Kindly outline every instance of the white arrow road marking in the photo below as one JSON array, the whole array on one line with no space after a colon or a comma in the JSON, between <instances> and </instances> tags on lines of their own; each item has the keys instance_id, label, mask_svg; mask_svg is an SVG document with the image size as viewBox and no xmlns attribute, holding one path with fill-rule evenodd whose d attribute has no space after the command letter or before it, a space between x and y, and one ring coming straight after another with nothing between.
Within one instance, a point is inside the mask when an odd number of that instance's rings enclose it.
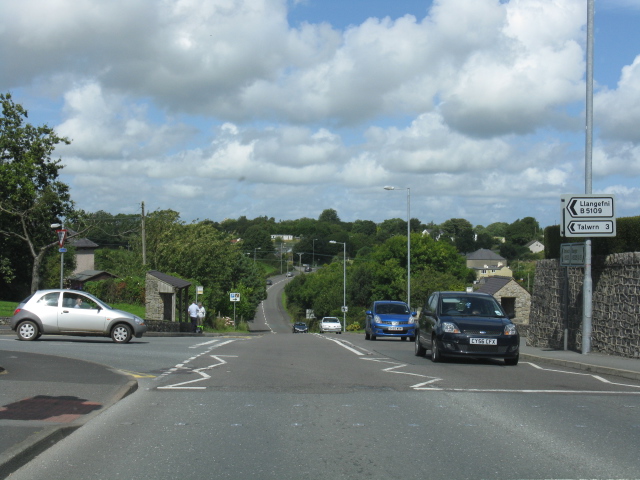
<instances>
[{"instance_id":1,"label":"white arrow road marking","mask_svg":"<svg viewBox=\"0 0 640 480\"><path fill-rule=\"evenodd\" d=\"M158 387L158 390L163 389L197 389L202 390L208 388L203 386L197 386L185 387L184 385L195 383L212 378L205 371L228 363L220 357L238 357L234 355L219 355L221 356L212 355L211 357L217 360L219 363L211 365L201 368L192 370L193 373L196 373L202 377L197 379L162 387Z\"/></svg>"}]
</instances>

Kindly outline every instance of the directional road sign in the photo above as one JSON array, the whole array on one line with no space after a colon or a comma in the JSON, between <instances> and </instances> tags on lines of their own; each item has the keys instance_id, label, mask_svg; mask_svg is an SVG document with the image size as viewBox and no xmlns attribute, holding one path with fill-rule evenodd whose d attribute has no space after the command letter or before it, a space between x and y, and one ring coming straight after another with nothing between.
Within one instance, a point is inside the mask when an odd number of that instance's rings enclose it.
<instances>
[{"instance_id":1,"label":"directional road sign","mask_svg":"<svg viewBox=\"0 0 640 480\"><path fill-rule=\"evenodd\" d=\"M240 300L240 293L230 293L230 301L233 302L239 302Z\"/></svg>"},{"instance_id":2,"label":"directional road sign","mask_svg":"<svg viewBox=\"0 0 640 480\"><path fill-rule=\"evenodd\" d=\"M582 195L563 195L561 198L562 229L561 234L566 237L612 237L616 236L616 221L614 205L614 196L606 194L595 194L591 195L586 194Z\"/></svg>"},{"instance_id":3,"label":"directional road sign","mask_svg":"<svg viewBox=\"0 0 640 480\"><path fill-rule=\"evenodd\" d=\"M614 218L614 199L612 195L594 195L588 196L570 196L566 204L566 210L571 218Z\"/></svg>"}]
</instances>

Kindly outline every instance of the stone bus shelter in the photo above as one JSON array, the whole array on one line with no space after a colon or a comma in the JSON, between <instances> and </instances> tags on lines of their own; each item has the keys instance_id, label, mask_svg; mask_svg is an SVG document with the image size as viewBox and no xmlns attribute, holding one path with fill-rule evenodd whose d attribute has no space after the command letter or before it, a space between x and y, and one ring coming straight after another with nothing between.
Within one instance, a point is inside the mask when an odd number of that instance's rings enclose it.
<instances>
[{"instance_id":1,"label":"stone bus shelter","mask_svg":"<svg viewBox=\"0 0 640 480\"><path fill-rule=\"evenodd\" d=\"M189 293L189 289L191 282L156 271L149 271L146 275L146 319L160 321L176 321L176 310L178 314L177 322L186 321Z\"/></svg>"}]
</instances>

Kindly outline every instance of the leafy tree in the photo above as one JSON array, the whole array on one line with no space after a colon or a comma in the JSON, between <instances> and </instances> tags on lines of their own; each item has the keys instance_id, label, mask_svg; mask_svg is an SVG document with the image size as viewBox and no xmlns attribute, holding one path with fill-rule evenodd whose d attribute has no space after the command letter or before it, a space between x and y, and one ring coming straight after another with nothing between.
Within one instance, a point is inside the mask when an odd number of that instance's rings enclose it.
<instances>
[{"instance_id":1,"label":"leafy tree","mask_svg":"<svg viewBox=\"0 0 640 480\"><path fill-rule=\"evenodd\" d=\"M540 231L539 223L532 217L525 217L525 218L516 220L507 228L505 236L507 241L520 246L526 245L530 241L536 239Z\"/></svg>"},{"instance_id":2,"label":"leafy tree","mask_svg":"<svg viewBox=\"0 0 640 480\"><path fill-rule=\"evenodd\" d=\"M321 222L332 223L336 224L340 223L340 219L336 210L332 209L325 209L320 215L318 220Z\"/></svg>"},{"instance_id":3,"label":"leafy tree","mask_svg":"<svg viewBox=\"0 0 640 480\"><path fill-rule=\"evenodd\" d=\"M51 231L50 224L59 222L60 218L69 217L73 211L73 204L70 198L68 186L58 180L59 169L63 168L60 160L52 160L51 155L58 144L70 144L68 139L57 135L53 129L45 125L36 127L25 122L28 116L26 109L13 101L11 94L0 94L2 113L0 120L0 176L2 183L0 194L0 236L2 240L0 258L3 288L15 290L12 281L25 266L31 267L31 277L30 288L32 292L39 288L42 262L47 251L57 244L57 239Z\"/></svg>"},{"instance_id":4,"label":"leafy tree","mask_svg":"<svg viewBox=\"0 0 640 480\"><path fill-rule=\"evenodd\" d=\"M267 229L260 225L254 225L246 229L244 236L242 238L242 243L241 247L245 253L249 253L252 259L255 255L258 258L263 258L274 253L274 245L270 235Z\"/></svg>"},{"instance_id":5,"label":"leafy tree","mask_svg":"<svg viewBox=\"0 0 640 480\"><path fill-rule=\"evenodd\" d=\"M460 253L467 253L475 251L477 248L476 246L475 235L472 229L466 228L459 232L455 239L454 244Z\"/></svg>"},{"instance_id":6,"label":"leafy tree","mask_svg":"<svg viewBox=\"0 0 640 480\"><path fill-rule=\"evenodd\" d=\"M473 227L470 222L464 219L454 218L446 221L439 227L445 235L454 238L454 239L464 231L467 230L473 230Z\"/></svg>"},{"instance_id":7,"label":"leafy tree","mask_svg":"<svg viewBox=\"0 0 640 480\"><path fill-rule=\"evenodd\" d=\"M491 235L491 236L496 237L506 237L507 228L509 227L509 224L505 222L494 222L486 227L485 231Z\"/></svg>"},{"instance_id":8,"label":"leafy tree","mask_svg":"<svg viewBox=\"0 0 640 480\"><path fill-rule=\"evenodd\" d=\"M366 220L356 220L353 224L351 232L355 234L361 234L373 237L377 231L377 227L374 221Z\"/></svg>"}]
</instances>

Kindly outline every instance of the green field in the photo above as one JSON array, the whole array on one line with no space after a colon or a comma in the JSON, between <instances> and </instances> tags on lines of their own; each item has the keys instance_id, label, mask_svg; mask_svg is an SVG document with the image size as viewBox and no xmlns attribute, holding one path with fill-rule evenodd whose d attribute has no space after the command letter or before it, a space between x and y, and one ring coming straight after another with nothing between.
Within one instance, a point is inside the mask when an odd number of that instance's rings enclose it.
<instances>
[{"instance_id":1,"label":"green field","mask_svg":"<svg viewBox=\"0 0 640 480\"><path fill-rule=\"evenodd\" d=\"M17 306L19 302L18 301L14 302L6 301L0 301L0 317L9 317L13 315L14 311Z\"/></svg>"}]
</instances>

